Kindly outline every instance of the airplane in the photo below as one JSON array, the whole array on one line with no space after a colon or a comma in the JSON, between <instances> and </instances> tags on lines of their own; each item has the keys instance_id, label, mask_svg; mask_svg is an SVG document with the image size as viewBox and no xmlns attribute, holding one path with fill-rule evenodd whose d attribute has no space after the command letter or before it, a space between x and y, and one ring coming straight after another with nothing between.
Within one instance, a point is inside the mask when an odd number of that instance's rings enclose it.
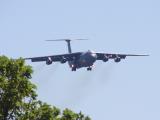
<instances>
[{"instance_id":1,"label":"airplane","mask_svg":"<svg viewBox=\"0 0 160 120\"><path fill-rule=\"evenodd\" d=\"M101 61L106 62L110 59L112 59L117 63L129 56L150 56L148 55L144 55L128 54L120 54L104 53L100 53L89 50L85 52L73 52L72 54L71 43L69 42L73 41L70 39L58 39L54 40L45 40L48 41L66 41L67 43L68 50L68 54L63 54L53 55L37 57L24 58L24 60L31 60L33 62L46 62L47 65L51 65L54 62L59 62L63 64L67 62L68 62L69 66L73 72L80 68L86 67L87 69L87 71L91 71L94 64L97 60L103 60ZM76 40L87 40L85 39L73 39Z\"/></svg>"}]
</instances>

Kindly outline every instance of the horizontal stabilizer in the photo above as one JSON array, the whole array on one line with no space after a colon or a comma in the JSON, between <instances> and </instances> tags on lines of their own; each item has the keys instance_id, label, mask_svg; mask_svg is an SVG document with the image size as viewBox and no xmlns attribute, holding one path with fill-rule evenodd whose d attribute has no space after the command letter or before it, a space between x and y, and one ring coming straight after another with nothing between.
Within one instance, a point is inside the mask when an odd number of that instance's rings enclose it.
<instances>
[{"instance_id":1,"label":"horizontal stabilizer","mask_svg":"<svg viewBox=\"0 0 160 120\"><path fill-rule=\"evenodd\" d=\"M82 40L89 40L87 39L56 39L54 40L44 40L47 41L69 41Z\"/></svg>"}]
</instances>

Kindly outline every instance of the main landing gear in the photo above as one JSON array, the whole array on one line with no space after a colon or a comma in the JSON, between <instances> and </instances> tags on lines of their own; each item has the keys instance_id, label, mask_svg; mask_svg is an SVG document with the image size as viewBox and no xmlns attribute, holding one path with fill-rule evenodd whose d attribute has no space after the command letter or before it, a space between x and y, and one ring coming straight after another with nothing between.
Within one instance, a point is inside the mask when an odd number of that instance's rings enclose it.
<instances>
[{"instance_id":1,"label":"main landing gear","mask_svg":"<svg viewBox=\"0 0 160 120\"><path fill-rule=\"evenodd\" d=\"M88 67L87 70L87 71L91 71L92 69L92 67Z\"/></svg>"},{"instance_id":2,"label":"main landing gear","mask_svg":"<svg viewBox=\"0 0 160 120\"><path fill-rule=\"evenodd\" d=\"M92 66L91 66L87 68L87 71L92 71ZM76 71L77 68L76 67L72 67L71 71L72 69L72 71Z\"/></svg>"}]
</instances>

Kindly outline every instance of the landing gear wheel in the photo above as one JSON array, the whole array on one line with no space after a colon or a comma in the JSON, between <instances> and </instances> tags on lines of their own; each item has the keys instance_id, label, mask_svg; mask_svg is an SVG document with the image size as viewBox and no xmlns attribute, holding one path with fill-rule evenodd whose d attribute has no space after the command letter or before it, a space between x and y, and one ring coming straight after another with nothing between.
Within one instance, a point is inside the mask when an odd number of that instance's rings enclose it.
<instances>
[{"instance_id":1,"label":"landing gear wheel","mask_svg":"<svg viewBox=\"0 0 160 120\"><path fill-rule=\"evenodd\" d=\"M73 66L72 71L76 71L76 67L74 67Z\"/></svg>"},{"instance_id":2,"label":"landing gear wheel","mask_svg":"<svg viewBox=\"0 0 160 120\"><path fill-rule=\"evenodd\" d=\"M93 68L89 67L88 66L87 71L91 71L92 69Z\"/></svg>"}]
</instances>

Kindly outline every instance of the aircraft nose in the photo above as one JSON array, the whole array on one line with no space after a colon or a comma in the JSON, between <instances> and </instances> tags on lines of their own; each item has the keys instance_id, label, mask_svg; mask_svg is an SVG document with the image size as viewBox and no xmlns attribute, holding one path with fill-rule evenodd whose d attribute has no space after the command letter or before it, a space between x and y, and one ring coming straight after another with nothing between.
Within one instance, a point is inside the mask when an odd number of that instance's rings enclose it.
<instances>
[{"instance_id":1,"label":"aircraft nose","mask_svg":"<svg viewBox=\"0 0 160 120\"><path fill-rule=\"evenodd\" d=\"M91 53L90 56L90 60L93 62L95 62L97 58L97 55L95 53Z\"/></svg>"},{"instance_id":2,"label":"aircraft nose","mask_svg":"<svg viewBox=\"0 0 160 120\"><path fill-rule=\"evenodd\" d=\"M94 61L97 59L97 55L94 51L88 50L87 52L87 56Z\"/></svg>"},{"instance_id":3,"label":"aircraft nose","mask_svg":"<svg viewBox=\"0 0 160 120\"><path fill-rule=\"evenodd\" d=\"M92 51L92 56L97 57L97 54L93 52Z\"/></svg>"},{"instance_id":4,"label":"aircraft nose","mask_svg":"<svg viewBox=\"0 0 160 120\"><path fill-rule=\"evenodd\" d=\"M91 56L92 57L95 59L97 59L97 57L96 53L92 53Z\"/></svg>"}]
</instances>

